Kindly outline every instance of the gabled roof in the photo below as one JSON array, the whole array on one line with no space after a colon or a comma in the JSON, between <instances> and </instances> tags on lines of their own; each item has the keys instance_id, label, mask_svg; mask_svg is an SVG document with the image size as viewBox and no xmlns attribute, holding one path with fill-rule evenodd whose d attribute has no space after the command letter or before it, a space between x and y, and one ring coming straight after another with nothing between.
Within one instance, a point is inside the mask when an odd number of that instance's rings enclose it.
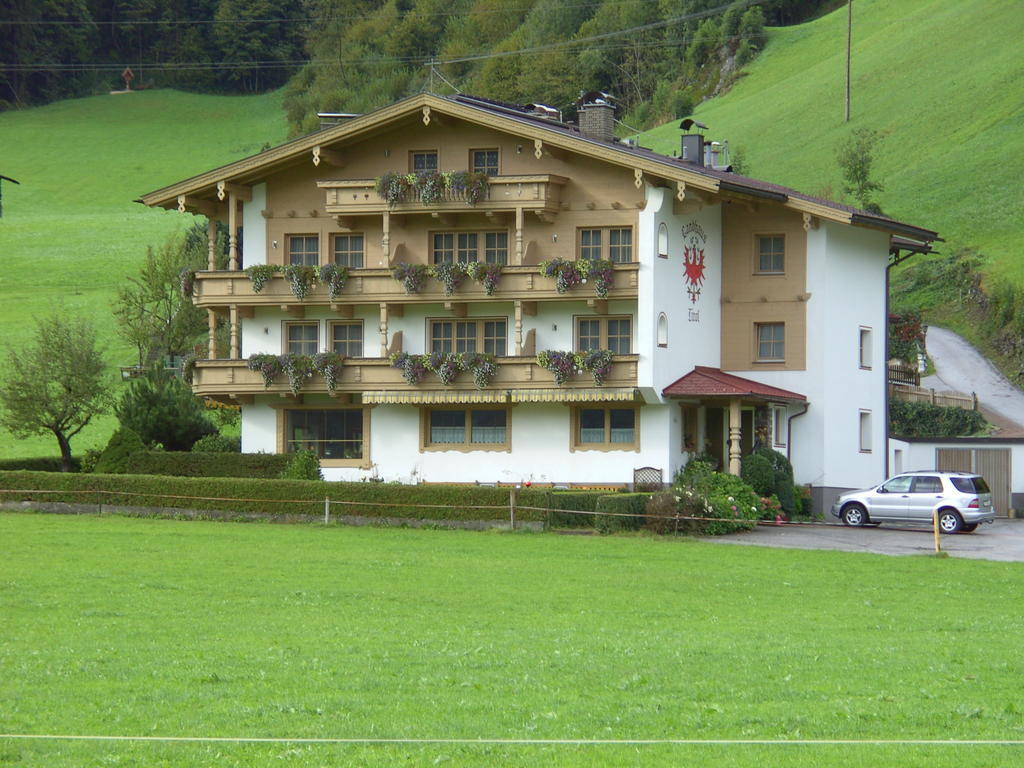
<instances>
[{"instance_id":1,"label":"gabled roof","mask_svg":"<svg viewBox=\"0 0 1024 768\"><path fill-rule=\"evenodd\" d=\"M576 126L541 116L524 106L461 94L445 97L423 92L375 111L290 141L262 152L143 195L139 202L152 206L173 207L180 196L213 199L218 183L252 184L273 172L300 162L311 162L314 151L343 145L410 118L422 119L428 127L433 113L456 118L639 172L655 183L681 184L699 191L772 200L799 212L847 224L866 226L928 242L938 239L936 232L797 192L787 188L659 154L648 149L616 141L603 141L582 135Z\"/></svg>"},{"instance_id":2,"label":"gabled roof","mask_svg":"<svg viewBox=\"0 0 1024 768\"><path fill-rule=\"evenodd\" d=\"M717 368L696 366L693 370L665 388L662 392L663 396L747 398L774 401L807 401L804 395L726 373Z\"/></svg>"}]
</instances>

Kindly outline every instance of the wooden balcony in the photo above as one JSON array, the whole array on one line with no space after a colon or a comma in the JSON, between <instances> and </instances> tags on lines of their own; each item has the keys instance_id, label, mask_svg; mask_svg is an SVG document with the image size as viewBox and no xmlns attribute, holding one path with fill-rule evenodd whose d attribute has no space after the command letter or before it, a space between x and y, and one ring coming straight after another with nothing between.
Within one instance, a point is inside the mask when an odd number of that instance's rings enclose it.
<instances>
[{"instance_id":1,"label":"wooden balcony","mask_svg":"<svg viewBox=\"0 0 1024 768\"><path fill-rule=\"evenodd\" d=\"M444 386L435 374L428 372L419 385L408 385L400 371L383 358L350 358L345 360L336 390L337 398L350 398L352 394L375 393L378 402L384 402L383 393L431 393L439 396L420 401L505 401L520 392L520 400L530 399L522 393L537 392L537 400L571 400L576 392L581 400L599 399L626 399L622 393L637 386L637 355L624 355L613 358L611 370L602 387L596 388L590 373L582 373L558 388L551 372L538 366L534 357L505 357L497 359L498 370L488 389L476 389L471 372L461 372L453 385ZM251 402L255 395L270 394L293 399L286 374L279 374L269 388L265 387L260 373L249 369L246 360L200 360L193 371L193 389L197 395L232 402ZM327 394L326 384L318 374L306 381L299 394ZM541 399L541 393L556 393ZM415 396L405 401L415 402Z\"/></svg>"},{"instance_id":2,"label":"wooden balcony","mask_svg":"<svg viewBox=\"0 0 1024 768\"><path fill-rule=\"evenodd\" d=\"M557 215L561 205L561 188L569 180L565 177L550 174L495 176L489 179L487 195L471 207L464 193L456 194L447 191L436 201L425 205L413 190L407 197L392 206L376 192L376 179L321 180L316 183L326 194L325 211L332 216L353 216L389 213L394 214L424 214L477 211L484 213L522 209L546 217Z\"/></svg>"},{"instance_id":3,"label":"wooden balcony","mask_svg":"<svg viewBox=\"0 0 1024 768\"><path fill-rule=\"evenodd\" d=\"M554 279L540 275L537 266L506 266L492 296L487 296L481 284L466 277L452 296L445 296L442 284L434 278L427 279L420 293L408 295L400 282L393 278L389 269L365 269L353 270L340 296L332 300L325 285L317 285L302 301L294 296L287 281L279 274L268 281L259 294L255 292L248 277L240 271L203 271L197 273L193 298L195 304L206 309L234 305L253 307L324 306L382 303L447 303L511 301L518 299L533 301L596 300L595 294L590 284L578 286L563 295L556 292ZM638 298L638 263L614 265L614 283L608 294L608 300Z\"/></svg>"}]
</instances>

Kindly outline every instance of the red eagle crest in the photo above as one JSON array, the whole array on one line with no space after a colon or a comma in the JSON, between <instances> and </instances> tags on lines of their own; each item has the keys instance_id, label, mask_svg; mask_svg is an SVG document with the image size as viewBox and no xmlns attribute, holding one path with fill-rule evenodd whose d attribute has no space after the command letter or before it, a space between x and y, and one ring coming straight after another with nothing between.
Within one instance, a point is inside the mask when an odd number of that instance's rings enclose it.
<instances>
[{"instance_id":1,"label":"red eagle crest","mask_svg":"<svg viewBox=\"0 0 1024 768\"><path fill-rule=\"evenodd\" d=\"M687 285L687 292L692 304L696 303L701 291L701 287L704 280L705 258L704 249L694 246L685 246L684 251L685 278Z\"/></svg>"}]
</instances>

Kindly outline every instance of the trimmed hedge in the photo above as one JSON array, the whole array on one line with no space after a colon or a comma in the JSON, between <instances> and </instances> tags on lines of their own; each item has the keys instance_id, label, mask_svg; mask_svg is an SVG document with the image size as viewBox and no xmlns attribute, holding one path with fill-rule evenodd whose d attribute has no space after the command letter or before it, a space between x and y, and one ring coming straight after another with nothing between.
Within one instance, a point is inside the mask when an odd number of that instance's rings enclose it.
<instances>
[{"instance_id":1,"label":"trimmed hedge","mask_svg":"<svg viewBox=\"0 0 1024 768\"><path fill-rule=\"evenodd\" d=\"M599 513L605 513L609 516L595 515L594 527L602 533L610 533L622 530L639 530L645 522L646 516L646 506L652 495L649 491L645 493L620 493L612 495L604 495L599 497L595 511ZM635 517L615 516L617 515L635 515Z\"/></svg>"},{"instance_id":2,"label":"trimmed hedge","mask_svg":"<svg viewBox=\"0 0 1024 768\"><path fill-rule=\"evenodd\" d=\"M39 457L35 458L23 458L0 460L0 471L15 471L20 470L46 472L62 472L62 461L60 457ZM72 457L71 462L74 473L80 471L81 461L80 457Z\"/></svg>"},{"instance_id":3,"label":"trimmed hedge","mask_svg":"<svg viewBox=\"0 0 1024 768\"><path fill-rule=\"evenodd\" d=\"M29 501L226 511L242 516L250 514L270 515L282 517L295 515L322 516L325 496L334 501L381 503L385 506L365 506L358 504L331 505L331 514L335 516L395 517L435 520L499 520L508 518L509 489L481 486L410 485L378 483L271 480L247 478L199 478L139 475L68 474L42 472L14 471L0 473L0 491L7 489L58 492L40 493L25 492L14 494L0 492L0 501ZM525 506L545 507L550 493L544 490L517 489L517 502ZM543 521L546 513L519 509L516 520ZM496 509L469 509L473 506L490 506ZM421 509L408 505L438 505Z\"/></svg>"},{"instance_id":4,"label":"trimmed hedge","mask_svg":"<svg viewBox=\"0 0 1024 768\"><path fill-rule=\"evenodd\" d=\"M191 477L256 478L270 479L278 478L288 465L291 454L243 454L237 453L141 451L129 457L126 470L127 474Z\"/></svg>"},{"instance_id":5,"label":"trimmed hedge","mask_svg":"<svg viewBox=\"0 0 1024 768\"><path fill-rule=\"evenodd\" d=\"M988 423L979 411L953 407L940 406L929 403L891 400L889 406L890 433L894 436L921 437L949 437L974 435L982 431Z\"/></svg>"},{"instance_id":6,"label":"trimmed hedge","mask_svg":"<svg viewBox=\"0 0 1024 768\"><path fill-rule=\"evenodd\" d=\"M587 512L592 512L596 510L598 501L604 494L603 492L585 491L553 491L548 493L543 505L552 510L571 510ZM546 526L550 528L555 527L565 528L594 527L595 515L563 513L556 511L552 511L547 514Z\"/></svg>"}]
</instances>

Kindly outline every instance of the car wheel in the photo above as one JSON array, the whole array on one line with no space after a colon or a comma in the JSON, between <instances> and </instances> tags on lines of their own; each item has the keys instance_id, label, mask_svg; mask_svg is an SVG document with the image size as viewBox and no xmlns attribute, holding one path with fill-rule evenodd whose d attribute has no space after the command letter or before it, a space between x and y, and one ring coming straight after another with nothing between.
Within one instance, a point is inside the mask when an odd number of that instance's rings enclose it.
<instances>
[{"instance_id":1,"label":"car wheel","mask_svg":"<svg viewBox=\"0 0 1024 768\"><path fill-rule=\"evenodd\" d=\"M979 524L975 523L970 524L964 523L961 527L961 531L966 533L970 533L976 530Z\"/></svg>"},{"instance_id":2,"label":"car wheel","mask_svg":"<svg viewBox=\"0 0 1024 768\"><path fill-rule=\"evenodd\" d=\"M954 534L961 530L963 523L961 516L955 510L939 510L938 524L940 531L945 534Z\"/></svg>"},{"instance_id":3,"label":"car wheel","mask_svg":"<svg viewBox=\"0 0 1024 768\"><path fill-rule=\"evenodd\" d=\"M842 520L845 525L853 527L858 527L863 526L869 522L866 510L862 505L854 503L846 506L842 509Z\"/></svg>"}]
</instances>

